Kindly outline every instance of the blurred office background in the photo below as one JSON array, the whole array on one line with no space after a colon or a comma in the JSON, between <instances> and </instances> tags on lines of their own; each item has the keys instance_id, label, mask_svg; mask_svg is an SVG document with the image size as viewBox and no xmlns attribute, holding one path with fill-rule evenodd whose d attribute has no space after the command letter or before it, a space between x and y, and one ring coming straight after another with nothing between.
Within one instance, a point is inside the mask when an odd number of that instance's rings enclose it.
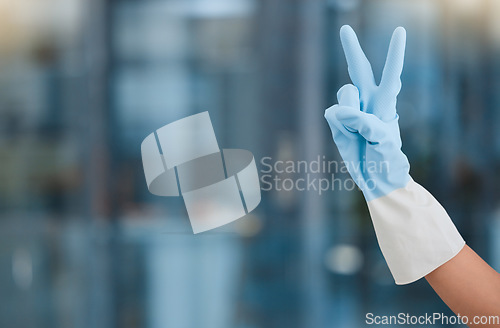
<instances>
[{"instance_id":1,"label":"blurred office background","mask_svg":"<svg viewBox=\"0 0 500 328\"><path fill-rule=\"evenodd\" d=\"M392 30L402 24L408 31L408 44L399 109L404 150L412 165L412 175L441 201L470 245L495 268L500 271L500 49L500 2L493 0L52 0L0 0L0 327L22 327L149 327L153 328L364 327L365 314L434 313L452 314L424 281L396 288L378 247L365 204L360 192L336 190L323 193L300 191L263 191L261 204L253 213L219 230L193 236L182 199L157 197L147 191L140 156L140 142L152 131L175 120L201 111L209 111L221 147L249 149L258 161L267 155L275 160L340 159L323 116L323 110L336 102L336 91L349 80L337 31L345 23L353 26L379 77Z\"/></svg>"}]
</instances>

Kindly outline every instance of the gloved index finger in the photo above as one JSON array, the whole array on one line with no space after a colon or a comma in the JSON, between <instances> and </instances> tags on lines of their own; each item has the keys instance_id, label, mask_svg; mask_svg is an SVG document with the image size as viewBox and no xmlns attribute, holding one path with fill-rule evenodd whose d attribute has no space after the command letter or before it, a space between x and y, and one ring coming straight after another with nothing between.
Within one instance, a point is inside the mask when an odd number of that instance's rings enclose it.
<instances>
[{"instance_id":1,"label":"gloved index finger","mask_svg":"<svg viewBox=\"0 0 500 328\"><path fill-rule=\"evenodd\" d=\"M400 77L403 69L406 40L406 30L402 27L398 27L394 32L392 36L381 80L380 86L387 89L393 96L397 96L401 87L401 82Z\"/></svg>"},{"instance_id":2,"label":"gloved index finger","mask_svg":"<svg viewBox=\"0 0 500 328\"><path fill-rule=\"evenodd\" d=\"M362 94L364 89L376 84L375 82L371 65L365 55L360 45L357 37L353 29L349 25L344 25L340 30L340 36L342 45L347 62L349 74L353 83L357 86Z\"/></svg>"}]
</instances>

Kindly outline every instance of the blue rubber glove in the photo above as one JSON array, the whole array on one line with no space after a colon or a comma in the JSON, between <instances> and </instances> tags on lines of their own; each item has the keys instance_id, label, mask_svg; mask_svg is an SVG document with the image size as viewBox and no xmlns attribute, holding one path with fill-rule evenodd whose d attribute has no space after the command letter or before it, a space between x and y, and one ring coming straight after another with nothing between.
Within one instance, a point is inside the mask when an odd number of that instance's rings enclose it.
<instances>
[{"instance_id":1,"label":"blue rubber glove","mask_svg":"<svg viewBox=\"0 0 500 328\"><path fill-rule=\"evenodd\" d=\"M403 66L406 35L404 28L394 30L380 84L376 85L370 64L361 49L354 31L349 26L343 26L340 33L342 43L348 64L349 74L354 85L349 84L342 87L337 94L339 104L326 110L325 115L340 153L352 177L363 192L367 202L379 245L397 284L406 284L420 279L455 256L464 247L465 243L447 213L431 194L410 177L408 160L401 150L401 142L396 109L396 99L401 87L400 77Z\"/></svg>"},{"instance_id":2,"label":"blue rubber glove","mask_svg":"<svg viewBox=\"0 0 500 328\"><path fill-rule=\"evenodd\" d=\"M367 201L380 197L406 185L410 179L408 160L401 150L401 142L396 109L396 99L401 88L400 76L403 68L406 34L404 28L400 27L395 30L391 40L387 57L380 85L376 85L371 66L360 46L355 33L350 26L343 26L340 31L341 39L348 65L349 74L354 85L350 84L343 86L337 94L339 104L333 106L326 110L325 117L329 124L336 144L351 176L363 193Z\"/></svg>"}]
</instances>

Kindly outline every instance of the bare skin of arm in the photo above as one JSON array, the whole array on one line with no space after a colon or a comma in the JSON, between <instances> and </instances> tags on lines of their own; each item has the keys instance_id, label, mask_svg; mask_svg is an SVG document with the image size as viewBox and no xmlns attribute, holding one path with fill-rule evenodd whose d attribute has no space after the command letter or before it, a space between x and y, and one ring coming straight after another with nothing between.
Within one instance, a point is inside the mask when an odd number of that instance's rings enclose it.
<instances>
[{"instance_id":1,"label":"bare skin of arm","mask_svg":"<svg viewBox=\"0 0 500 328\"><path fill-rule=\"evenodd\" d=\"M425 277L435 291L455 314L468 317L469 327L494 328L500 327L500 323L498 321L487 324L474 324L472 323L475 316L498 316L500 319L500 274L493 269L476 254L471 248L466 245L457 256L452 259L429 274Z\"/></svg>"}]
</instances>

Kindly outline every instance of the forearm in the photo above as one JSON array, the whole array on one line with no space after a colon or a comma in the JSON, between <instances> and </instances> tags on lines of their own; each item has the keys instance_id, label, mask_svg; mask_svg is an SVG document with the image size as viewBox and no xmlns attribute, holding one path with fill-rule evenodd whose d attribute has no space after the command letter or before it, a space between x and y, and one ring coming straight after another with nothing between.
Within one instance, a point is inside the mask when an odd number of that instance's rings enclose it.
<instances>
[{"instance_id":1,"label":"forearm","mask_svg":"<svg viewBox=\"0 0 500 328\"><path fill-rule=\"evenodd\" d=\"M500 324L494 322L486 325L476 325L472 324L474 316L500 316L500 274L494 270L485 262L469 247L465 246L459 253L459 254L429 274L425 277L431 286L446 304L457 314L468 317L469 321L469 327L500 327Z\"/></svg>"}]
</instances>

